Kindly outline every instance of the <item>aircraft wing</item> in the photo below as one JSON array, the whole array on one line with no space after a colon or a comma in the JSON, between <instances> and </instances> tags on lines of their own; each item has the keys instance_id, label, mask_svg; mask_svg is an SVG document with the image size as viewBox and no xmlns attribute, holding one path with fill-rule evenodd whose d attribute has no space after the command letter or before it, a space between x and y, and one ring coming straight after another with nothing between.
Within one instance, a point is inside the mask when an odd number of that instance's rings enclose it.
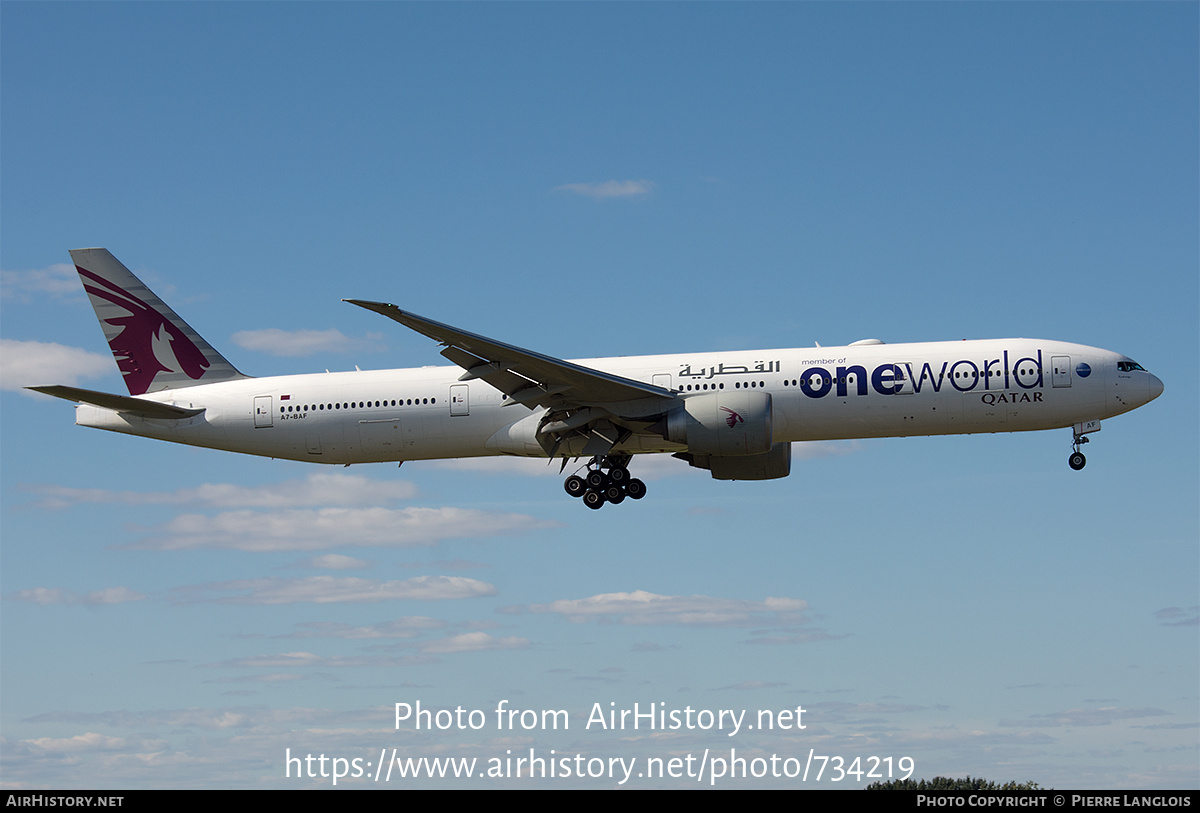
<instances>
[{"instance_id":1,"label":"aircraft wing","mask_svg":"<svg viewBox=\"0 0 1200 813\"><path fill-rule=\"evenodd\" d=\"M191 417L204 412L203 408L185 408L137 398L60 385L28 387L28 389L74 402L85 403L122 413L130 414L145 418L166 419L181 419Z\"/></svg>"},{"instance_id":2,"label":"aircraft wing","mask_svg":"<svg viewBox=\"0 0 1200 813\"><path fill-rule=\"evenodd\" d=\"M481 379L509 396L510 402L531 406L569 408L619 403L651 398L673 401L677 397L668 389L600 371L491 339L404 311L392 304L350 299L346 299L350 303L381 314L445 345L442 355L467 371L459 380Z\"/></svg>"}]
</instances>

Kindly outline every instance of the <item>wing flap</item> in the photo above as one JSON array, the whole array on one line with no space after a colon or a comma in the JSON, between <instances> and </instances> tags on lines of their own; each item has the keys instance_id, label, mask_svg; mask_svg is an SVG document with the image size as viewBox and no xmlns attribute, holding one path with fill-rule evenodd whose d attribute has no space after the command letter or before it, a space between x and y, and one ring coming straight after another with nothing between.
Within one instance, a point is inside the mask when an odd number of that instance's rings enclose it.
<instances>
[{"instance_id":1,"label":"wing flap","mask_svg":"<svg viewBox=\"0 0 1200 813\"><path fill-rule=\"evenodd\" d=\"M491 362L453 346L445 348L440 354L467 371L459 379L460 381L481 380L510 396L534 383L529 379L512 372L497 362Z\"/></svg>"}]
</instances>

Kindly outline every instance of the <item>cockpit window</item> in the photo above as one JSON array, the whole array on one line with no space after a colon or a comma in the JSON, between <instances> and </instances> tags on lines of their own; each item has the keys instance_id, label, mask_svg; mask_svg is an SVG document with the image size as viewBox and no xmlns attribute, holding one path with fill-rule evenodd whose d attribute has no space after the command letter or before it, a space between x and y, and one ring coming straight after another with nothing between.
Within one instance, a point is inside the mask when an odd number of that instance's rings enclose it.
<instances>
[{"instance_id":1,"label":"cockpit window","mask_svg":"<svg viewBox=\"0 0 1200 813\"><path fill-rule=\"evenodd\" d=\"M1117 364L1118 370L1123 372L1138 371L1145 371L1145 369L1138 363L1131 361L1118 361Z\"/></svg>"}]
</instances>

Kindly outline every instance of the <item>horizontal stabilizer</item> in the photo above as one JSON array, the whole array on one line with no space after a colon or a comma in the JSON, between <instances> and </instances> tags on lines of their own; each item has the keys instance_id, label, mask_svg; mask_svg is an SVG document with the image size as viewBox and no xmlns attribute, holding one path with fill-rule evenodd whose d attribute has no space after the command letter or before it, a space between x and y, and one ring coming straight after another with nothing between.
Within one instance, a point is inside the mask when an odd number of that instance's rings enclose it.
<instances>
[{"instance_id":1,"label":"horizontal stabilizer","mask_svg":"<svg viewBox=\"0 0 1200 813\"><path fill-rule=\"evenodd\" d=\"M89 404L121 413L132 414L144 418L167 419L184 419L200 414L204 409L186 408L145 400L138 398L106 393L67 386L57 385L28 387L28 389L71 401Z\"/></svg>"}]
</instances>

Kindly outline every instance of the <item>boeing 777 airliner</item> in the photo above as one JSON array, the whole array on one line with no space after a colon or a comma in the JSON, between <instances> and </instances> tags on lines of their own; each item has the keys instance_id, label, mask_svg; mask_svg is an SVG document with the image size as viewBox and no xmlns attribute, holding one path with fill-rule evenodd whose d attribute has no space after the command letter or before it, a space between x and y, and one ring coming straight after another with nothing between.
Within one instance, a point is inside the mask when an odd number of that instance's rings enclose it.
<instances>
[{"instance_id":1,"label":"boeing 777 airliner","mask_svg":"<svg viewBox=\"0 0 1200 813\"><path fill-rule=\"evenodd\" d=\"M1128 357L1107 350L1056 341L1018 339L892 344L869 338L844 347L718 352L566 361L474 334L379 302L346 299L436 340L453 366L255 378L241 373L106 250L95 248L70 253L130 393L126 396L57 385L30 389L77 402L76 424L185 444L277 458L336 464L510 455L584 462L565 482L566 491L592 508L645 496L646 486L628 472L633 454L668 453L725 481L783 478L790 473L791 444L798 441L1073 428L1071 468L1082 469L1086 461L1079 448L1104 420L1144 405L1162 393L1163 382Z\"/></svg>"}]
</instances>

